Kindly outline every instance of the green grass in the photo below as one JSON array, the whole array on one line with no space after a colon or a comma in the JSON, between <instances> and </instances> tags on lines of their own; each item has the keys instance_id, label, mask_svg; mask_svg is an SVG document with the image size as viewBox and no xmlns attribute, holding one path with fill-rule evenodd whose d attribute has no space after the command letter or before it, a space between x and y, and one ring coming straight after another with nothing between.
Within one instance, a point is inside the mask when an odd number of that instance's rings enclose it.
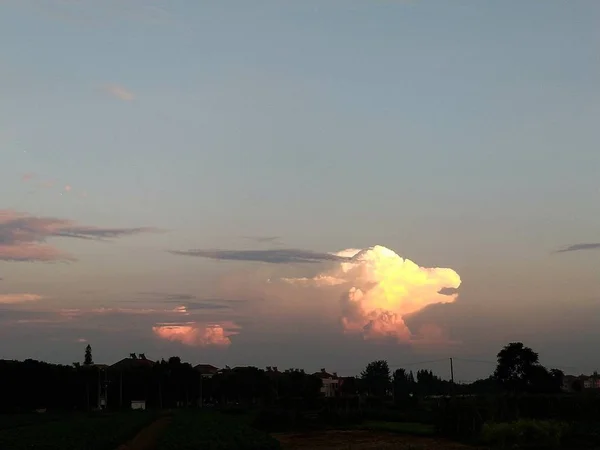
<instances>
[{"instance_id":1,"label":"green grass","mask_svg":"<svg viewBox=\"0 0 600 450\"><path fill-rule=\"evenodd\" d=\"M15 428L42 424L50 422L68 419L74 417L76 414L62 413L22 413L18 414L0 414L0 431Z\"/></svg>"},{"instance_id":2,"label":"green grass","mask_svg":"<svg viewBox=\"0 0 600 450\"><path fill-rule=\"evenodd\" d=\"M420 423L402 422L369 421L367 421L357 426L359 429L375 431L399 433L402 434L407 434L423 436L432 436L434 433L434 426Z\"/></svg>"},{"instance_id":3,"label":"green grass","mask_svg":"<svg viewBox=\"0 0 600 450\"><path fill-rule=\"evenodd\" d=\"M222 450L277 450L281 448L277 440L265 433L251 427L245 423L247 418L242 415L237 417L215 412L182 411L175 415L165 432L159 439L157 450L197 450L201 449Z\"/></svg>"},{"instance_id":4,"label":"green grass","mask_svg":"<svg viewBox=\"0 0 600 450\"><path fill-rule=\"evenodd\" d=\"M123 413L95 414L78 414L42 423L37 423L0 430L0 449L13 450L113 450L132 437L141 429L155 418L155 414L148 412L135 411Z\"/></svg>"}]
</instances>

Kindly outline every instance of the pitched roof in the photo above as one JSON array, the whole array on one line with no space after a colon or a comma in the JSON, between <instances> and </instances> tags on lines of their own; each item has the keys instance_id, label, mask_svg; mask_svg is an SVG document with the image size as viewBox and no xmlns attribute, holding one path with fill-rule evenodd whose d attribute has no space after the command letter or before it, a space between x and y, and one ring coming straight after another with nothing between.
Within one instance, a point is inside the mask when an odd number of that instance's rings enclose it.
<instances>
[{"instance_id":1,"label":"pitched roof","mask_svg":"<svg viewBox=\"0 0 600 450\"><path fill-rule=\"evenodd\" d=\"M115 369L124 370L141 367L152 367L155 363L151 360L139 358L125 358L113 364L109 368Z\"/></svg>"},{"instance_id":2,"label":"pitched roof","mask_svg":"<svg viewBox=\"0 0 600 450\"><path fill-rule=\"evenodd\" d=\"M193 368L203 374L212 374L216 373L219 369L216 367L209 364L198 364Z\"/></svg>"},{"instance_id":3,"label":"pitched roof","mask_svg":"<svg viewBox=\"0 0 600 450\"><path fill-rule=\"evenodd\" d=\"M326 379L331 378L336 379L338 378L337 374L331 374L327 372L326 371L325 369L321 369L321 371L316 372L312 375L315 375L323 379Z\"/></svg>"}]
</instances>

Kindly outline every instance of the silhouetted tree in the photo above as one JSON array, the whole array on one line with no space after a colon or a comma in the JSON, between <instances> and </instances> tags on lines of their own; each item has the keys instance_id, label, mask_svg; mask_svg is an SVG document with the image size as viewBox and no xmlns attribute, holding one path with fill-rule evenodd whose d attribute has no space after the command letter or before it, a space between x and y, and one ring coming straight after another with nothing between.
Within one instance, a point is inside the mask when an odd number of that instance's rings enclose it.
<instances>
[{"instance_id":1,"label":"silhouetted tree","mask_svg":"<svg viewBox=\"0 0 600 450\"><path fill-rule=\"evenodd\" d=\"M493 376L500 384L503 388L511 392L554 393L561 391L564 376L563 372L557 369L553 369L549 370L540 364L538 354L528 347L519 342L513 342L505 346L498 354L498 361L496 369Z\"/></svg>"},{"instance_id":2,"label":"silhouetted tree","mask_svg":"<svg viewBox=\"0 0 600 450\"><path fill-rule=\"evenodd\" d=\"M387 361L383 360L379 360L369 363L365 369L361 374L361 380L366 391L371 395L382 397L386 395L390 386L390 370Z\"/></svg>"},{"instance_id":3,"label":"silhouetted tree","mask_svg":"<svg viewBox=\"0 0 600 450\"><path fill-rule=\"evenodd\" d=\"M409 375L404 368L400 368L394 371L393 376L392 384L393 388L394 398L397 403L404 401L411 393L414 386L412 386L409 380Z\"/></svg>"},{"instance_id":4,"label":"silhouetted tree","mask_svg":"<svg viewBox=\"0 0 600 450\"><path fill-rule=\"evenodd\" d=\"M84 360L84 365L89 366L89 365L93 365L92 350L90 345L89 344L86 346Z\"/></svg>"},{"instance_id":5,"label":"silhouetted tree","mask_svg":"<svg viewBox=\"0 0 600 450\"><path fill-rule=\"evenodd\" d=\"M340 393L344 396L354 396L358 394L359 388L359 383L356 377L345 377L342 381L340 389Z\"/></svg>"},{"instance_id":6,"label":"silhouetted tree","mask_svg":"<svg viewBox=\"0 0 600 450\"><path fill-rule=\"evenodd\" d=\"M540 363L538 354L531 349L520 342L513 342L505 346L497 355L497 366L494 373L494 378L506 389L512 391L525 391L529 383L529 379L535 369L532 368Z\"/></svg>"}]
</instances>

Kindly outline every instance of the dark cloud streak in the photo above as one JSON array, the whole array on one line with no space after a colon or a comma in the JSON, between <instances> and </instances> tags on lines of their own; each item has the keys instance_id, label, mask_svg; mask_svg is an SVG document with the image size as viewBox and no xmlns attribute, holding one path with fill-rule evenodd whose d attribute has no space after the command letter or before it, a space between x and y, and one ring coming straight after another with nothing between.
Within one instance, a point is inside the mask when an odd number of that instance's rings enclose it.
<instances>
[{"instance_id":1,"label":"dark cloud streak","mask_svg":"<svg viewBox=\"0 0 600 450\"><path fill-rule=\"evenodd\" d=\"M269 263L276 264L303 263L315 263L329 261L348 261L352 259L348 257L343 257L327 253L322 253L296 249L247 250L211 250L193 249L185 251L170 251L173 255L178 255L198 257L219 260L248 261Z\"/></svg>"},{"instance_id":2,"label":"dark cloud streak","mask_svg":"<svg viewBox=\"0 0 600 450\"><path fill-rule=\"evenodd\" d=\"M90 226L81 226L69 220L47 217L37 217L11 210L0 210L0 260L9 261L72 261L74 258L45 243L49 238L71 238L103 241L142 233L162 231L157 229L148 227L120 228L106 228Z\"/></svg>"},{"instance_id":3,"label":"dark cloud streak","mask_svg":"<svg viewBox=\"0 0 600 450\"><path fill-rule=\"evenodd\" d=\"M583 243L579 244L575 244L567 247L560 250L558 250L554 253L561 253L578 251L587 250L593 250L600 249L600 243Z\"/></svg>"}]
</instances>

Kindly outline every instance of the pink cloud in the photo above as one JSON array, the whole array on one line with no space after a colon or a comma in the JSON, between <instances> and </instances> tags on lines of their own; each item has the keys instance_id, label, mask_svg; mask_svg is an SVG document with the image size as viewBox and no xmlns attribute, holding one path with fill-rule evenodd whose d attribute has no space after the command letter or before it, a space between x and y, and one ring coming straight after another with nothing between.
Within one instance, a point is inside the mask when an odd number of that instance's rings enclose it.
<instances>
[{"instance_id":1,"label":"pink cloud","mask_svg":"<svg viewBox=\"0 0 600 450\"><path fill-rule=\"evenodd\" d=\"M239 327L235 324L230 322L223 325L215 324L203 324L195 322L188 322L190 323L174 324L165 323L157 325L153 327L153 332L159 337L163 339L175 342L179 342L185 345L200 347L228 347L231 343L230 336L238 334Z\"/></svg>"},{"instance_id":2,"label":"pink cloud","mask_svg":"<svg viewBox=\"0 0 600 450\"><path fill-rule=\"evenodd\" d=\"M42 299L42 296L36 294L24 293L19 293L17 294L0 294L0 304L18 304L38 301Z\"/></svg>"},{"instance_id":3,"label":"pink cloud","mask_svg":"<svg viewBox=\"0 0 600 450\"><path fill-rule=\"evenodd\" d=\"M0 245L0 260L17 262L22 261L38 261L42 262L57 261L74 261L74 258L49 245L31 244L24 243L19 245Z\"/></svg>"},{"instance_id":4,"label":"pink cloud","mask_svg":"<svg viewBox=\"0 0 600 450\"><path fill-rule=\"evenodd\" d=\"M104 86L105 92L120 100L125 101L132 101L135 97L133 93L127 89L119 85L112 84Z\"/></svg>"},{"instance_id":5,"label":"pink cloud","mask_svg":"<svg viewBox=\"0 0 600 450\"><path fill-rule=\"evenodd\" d=\"M47 239L54 237L100 240L114 238L158 230L146 227L130 228L105 228L79 225L73 221L49 217L36 217L11 210L0 210L0 260L9 261L73 261L74 258L45 243Z\"/></svg>"}]
</instances>

